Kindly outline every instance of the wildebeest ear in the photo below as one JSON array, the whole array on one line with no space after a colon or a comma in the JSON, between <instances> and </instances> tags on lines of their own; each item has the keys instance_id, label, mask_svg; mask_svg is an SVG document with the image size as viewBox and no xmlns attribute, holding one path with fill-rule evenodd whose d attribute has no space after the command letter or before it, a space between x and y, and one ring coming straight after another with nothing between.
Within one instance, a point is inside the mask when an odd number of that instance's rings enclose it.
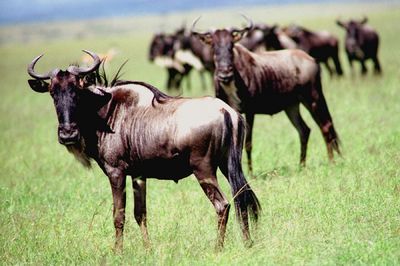
<instances>
[{"instance_id":1,"label":"wildebeest ear","mask_svg":"<svg viewBox=\"0 0 400 266\"><path fill-rule=\"evenodd\" d=\"M194 36L198 38L204 43L208 45L211 45L212 43L212 37L211 33L202 33L192 32L193 36Z\"/></svg>"},{"instance_id":2,"label":"wildebeest ear","mask_svg":"<svg viewBox=\"0 0 400 266\"><path fill-rule=\"evenodd\" d=\"M29 79L28 82L32 90L33 90L40 93L48 92L49 84L41 80L33 79Z\"/></svg>"},{"instance_id":3,"label":"wildebeest ear","mask_svg":"<svg viewBox=\"0 0 400 266\"><path fill-rule=\"evenodd\" d=\"M105 105L111 100L112 96L112 94L105 91L101 89L97 88L96 91L94 91L87 89L83 89L82 92L82 96L84 103L84 105L89 106L89 105L93 108L97 110L99 109Z\"/></svg>"},{"instance_id":4,"label":"wildebeest ear","mask_svg":"<svg viewBox=\"0 0 400 266\"><path fill-rule=\"evenodd\" d=\"M237 42L241 40L243 36L248 32L246 31L232 30L231 34L233 38L233 42Z\"/></svg>"}]
</instances>

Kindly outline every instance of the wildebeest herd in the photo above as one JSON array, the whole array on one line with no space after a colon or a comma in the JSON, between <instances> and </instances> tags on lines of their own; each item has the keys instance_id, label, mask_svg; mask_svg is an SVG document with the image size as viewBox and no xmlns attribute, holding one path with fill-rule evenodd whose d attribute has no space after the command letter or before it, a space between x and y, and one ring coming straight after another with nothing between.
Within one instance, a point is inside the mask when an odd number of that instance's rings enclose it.
<instances>
[{"instance_id":1,"label":"wildebeest herd","mask_svg":"<svg viewBox=\"0 0 400 266\"><path fill-rule=\"evenodd\" d=\"M241 226L243 238L248 246L252 243L249 231L249 216L257 220L261 211L260 203L244 176L241 164L243 145L247 153L249 172L252 176L252 133L255 114L273 114L284 111L298 132L300 139L300 164L304 167L310 129L301 117L299 109L300 103L304 105L320 128L327 147L329 160L333 160L334 151L340 154L339 139L323 93L319 63L323 63L330 74L334 75L329 59L333 61L336 75L342 76L343 72L338 56L339 46L338 38L327 32L315 32L300 26L279 27L275 25L257 24L246 18L249 24L243 28L224 28L200 32L196 28L197 19L189 31L182 28L171 34L159 33L154 36L150 46L149 59L168 70L167 89L179 89L183 79L194 69L198 70L202 78L202 86L207 87L203 73L211 73L216 97L188 98L168 95L146 82L119 80L118 75L110 81L100 67L104 61L94 52L82 50L94 60L90 67L70 66L65 70L54 69L44 74L37 73L34 69L42 55L37 57L28 65L29 85L36 92L49 92L53 100L58 119L58 140L85 166L89 167L93 159L108 177L112 188L114 225L116 233L116 250L122 250L126 200L126 176L132 176L134 199L134 216L141 229L145 245L149 245L146 209L146 178L153 178L177 181L193 174L216 210L218 218L217 248L223 246L230 205L217 182L216 172L219 168L230 184L238 221ZM347 22L337 21L338 25L346 29L345 48L351 67L353 60L361 61L362 74L366 73L365 60L373 59L375 73L382 73L377 54L379 40L376 31L366 25L367 19L359 21L351 20Z\"/></svg>"}]
</instances>

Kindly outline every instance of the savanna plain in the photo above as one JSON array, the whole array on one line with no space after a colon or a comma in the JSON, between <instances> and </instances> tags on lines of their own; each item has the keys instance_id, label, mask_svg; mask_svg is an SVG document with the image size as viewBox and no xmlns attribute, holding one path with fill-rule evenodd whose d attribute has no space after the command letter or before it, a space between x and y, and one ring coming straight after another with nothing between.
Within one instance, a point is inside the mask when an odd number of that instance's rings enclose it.
<instances>
[{"instance_id":1,"label":"savanna plain","mask_svg":"<svg viewBox=\"0 0 400 266\"><path fill-rule=\"evenodd\" d=\"M343 78L330 77L323 68L323 90L341 141L342 157L336 157L334 164L329 163L322 135L307 111L303 107L302 114L311 129L306 168L300 168L298 164L300 148L297 133L283 112L274 116L256 116L253 143L254 176L247 178L261 202L263 213L257 228L252 228L253 246L246 249L241 238L240 228L231 209L224 249L218 252L214 249L217 232L215 211L193 175L177 183L152 179L147 181L148 227L152 246L149 250L144 248L139 228L133 217L133 196L129 178L127 188L127 212L123 254L113 253L114 235L111 189L107 178L96 165L90 171L84 168L57 142L57 119L50 95L34 93L28 86L26 66L37 54L46 53L35 68L40 73L57 67L65 69L70 63L79 62L84 48L100 53L115 49L117 54L106 66L107 73L112 76L125 60L130 59L123 70L123 79L147 81L165 91L166 74L164 70L150 63L147 58L149 41L155 29L156 22L165 20L171 29L181 26L182 20L179 14L163 17L148 17L1 27L0 61L0 260L2 265L29 264L94 264L211 265L288 265L299 264L316 265L355 264L400 265L400 36L400 4L369 4L331 5L313 5L249 8L246 14L256 22L288 24L295 22L315 30L328 29L342 40L340 57L345 73ZM351 73L343 48L344 33L335 23L336 18L360 17L367 14L370 23L380 34L381 42L379 54L383 70L382 76L373 75L371 62L366 65L370 71L366 76L361 76L359 64ZM220 14L211 23L240 26L243 22L235 10L225 16L220 12L203 10L188 14L187 21L193 21L199 14ZM183 82L182 96L214 95L210 79L206 89L201 88L198 74L193 70L191 91ZM232 199L227 180L219 173L219 181L228 199ZM247 174L245 156L242 164Z\"/></svg>"}]
</instances>

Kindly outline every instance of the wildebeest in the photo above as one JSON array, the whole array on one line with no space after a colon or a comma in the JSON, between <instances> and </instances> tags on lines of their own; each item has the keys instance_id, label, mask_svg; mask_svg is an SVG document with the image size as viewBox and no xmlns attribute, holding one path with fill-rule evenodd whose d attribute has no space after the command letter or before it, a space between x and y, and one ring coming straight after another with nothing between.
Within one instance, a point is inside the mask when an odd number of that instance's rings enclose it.
<instances>
[{"instance_id":1,"label":"wildebeest","mask_svg":"<svg viewBox=\"0 0 400 266\"><path fill-rule=\"evenodd\" d=\"M188 76L192 69L191 65L182 63L175 59L175 52L174 48L176 40L176 38L173 34L155 33L150 44L149 55L149 60L156 63L158 65L167 69L167 82L166 86L168 90L179 90L181 85L182 80L187 76L188 85L190 88L190 80Z\"/></svg>"},{"instance_id":2,"label":"wildebeest","mask_svg":"<svg viewBox=\"0 0 400 266\"><path fill-rule=\"evenodd\" d=\"M335 66L336 74L342 75L343 73L339 58L339 42L337 37L330 33L326 31L321 31L315 32L300 26L292 25L287 27L285 31L291 39L292 38L297 44L297 48L302 49L316 59L317 63L324 63L329 73L332 75L333 73L332 69L329 63L330 58L332 60Z\"/></svg>"},{"instance_id":3,"label":"wildebeest","mask_svg":"<svg viewBox=\"0 0 400 266\"><path fill-rule=\"evenodd\" d=\"M189 74L193 68L199 71L202 89L206 89L204 73L209 72L212 78L214 69L214 65L210 48L197 39L192 37L186 30L185 27L177 29L174 33L168 34L162 33L158 33L154 35L150 45L149 54L149 60L155 62L156 64L167 68L168 74L167 89L179 89L183 79L186 78L188 83L188 87L190 88L190 81Z\"/></svg>"},{"instance_id":4,"label":"wildebeest","mask_svg":"<svg viewBox=\"0 0 400 266\"><path fill-rule=\"evenodd\" d=\"M263 35L263 44L265 48L265 50L269 51L272 50L291 49L295 49L297 48L297 44L285 33L275 24L275 25L270 26L266 24L258 24L254 27L258 28L262 33Z\"/></svg>"},{"instance_id":5,"label":"wildebeest","mask_svg":"<svg viewBox=\"0 0 400 266\"><path fill-rule=\"evenodd\" d=\"M313 118L320 128L327 146L329 159L333 160L333 150L340 153L338 136L335 130L322 90L319 66L312 57L300 50L293 49L258 53L252 53L236 42L240 40L245 33L252 28L252 23L243 29L219 29L202 33L194 31L194 26L198 20L195 20L192 29L193 33L205 42L212 46L214 53L214 60L216 67L214 78L216 96L226 102L237 110L245 114L248 126L248 132L245 146L247 151L249 171L252 172L251 152L252 148L252 131L255 114L267 114L272 115L284 110L288 117L299 133L301 145L300 163L305 165L307 145L310 130L301 117L298 104L302 103L310 112Z\"/></svg>"},{"instance_id":6,"label":"wildebeest","mask_svg":"<svg viewBox=\"0 0 400 266\"><path fill-rule=\"evenodd\" d=\"M371 27L365 24L367 23L367 18L363 18L363 19L359 21L355 20L350 20L347 22L343 22L339 20L336 21L338 25L346 30L345 45L347 55L351 68L353 68L353 60L360 61L362 74L367 74L367 69L364 62L368 59L372 59L374 63L374 71L378 74L382 72L380 64L378 57L379 36L377 32Z\"/></svg>"},{"instance_id":7,"label":"wildebeest","mask_svg":"<svg viewBox=\"0 0 400 266\"><path fill-rule=\"evenodd\" d=\"M205 88L204 73L207 72L212 76L215 68L213 60L212 52L210 47L206 45L197 38L191 35L191 33L184 28L186 27L181 27L183 28L177 30L175 34L176 41L176 45L174 46L176 57L180 60L195 67L200 73L201 77L202 87ZM198 59L202 63L203 69L195 66L198 65L197 61L194 65L194 57ZM188 60L185 60L185 56ZM186 56L189 54L191 56Z\"/></svg>"},{"instance_id":8,"label":"wildebeest","mask_svg":"<svg viewBox=\"0 0 400 266\"><path fill-rule=\"evenodd\" d=\"M247 34L243 36L239 43L249 50L254 52L263 51L287 49L293 49L297 48L297 44L286 34L276 25L271 26L263 23L259 23L254 25L254 26Z\"/></svg>"},{"instance_id":9,"label":"wildebeest","mask_svg":"<svg viewBox=\"0 0 400 266\"><path fill-rule=\"evenodd\" d=\"M94 64L87 68L71 66L64 71L57 69L51 71L47 74L37 74L34 70L35 65L42 55L35 58L28 66L28 74L34 78L29 80L30 87L37 92L49 92L53 99L58 119L58 140L86 166L90 166L90 160L94 159L108 177L111 185L114 206L113 211L116 240L115 246L117 250L122 249L126 196L125 187L127 174L132 177L134 197L134 216L141 229L145 243L149 243L146 222L146 178L152 178L177 181L194 173L203 190L214 206L218 216L218 247L223 245L230 205L219 186L216 177L216 171L218 167L228 180L234 200L237 217L240 222L244 239L250 241L248 214L257 219L260 209L258 199L247 182L241 168L241 155L245 130L245 126L240 115L221 100L211 97L193 99L168 96L149 84L135 81L113 81L109 88L101 85L89 86L92 82L86 82L86 76L98 70L101 61L95 53L83 50L94 58Z\"/></svg>"},{"instance_id":10,"label":"wildebeest","mask_svg":"<svg viewBox=\"0 0 400 266\"><path fill-rule=\"evenodd\" d=\"M246 35L245 34L241 40L240 39L240 44L247 48L249 50L254 52L259 51L265 50L265 46L264 33L262 29L263 29L269 26L262 24L256 24L252 29L248 31Z\"/></svg>"}]
</instances>

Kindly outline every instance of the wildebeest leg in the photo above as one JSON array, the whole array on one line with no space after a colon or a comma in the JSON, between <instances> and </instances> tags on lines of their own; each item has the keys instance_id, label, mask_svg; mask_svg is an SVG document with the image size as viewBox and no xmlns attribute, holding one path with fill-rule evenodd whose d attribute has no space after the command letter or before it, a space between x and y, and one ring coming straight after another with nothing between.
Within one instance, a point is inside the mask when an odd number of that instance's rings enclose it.
<instances>
[{"instance_id":1,"label":"wildebeest leg","mask_svg":"<svg viewBox=\"0 0 400 266\"><path fill-rule=\"evenodd\" d=\"M239 188L240 193L234 193L236 192L232 191L234 197L236 216L241 226L243 237L244 243L245 241L246 246L250 247L252 245L252 241L250 236L249 225L249 215L247 207L245 207L241 206L240 199L239 200L240 195L238 195L242 193L246 190L245 186ZM223 174L228 180L229 183L229 174L228 165L224 162L220 165L220 169ZM238 169L234 169L233 171L237 171L238 175L244 175L242 170L240 166Z\"/></svg>"},{"instance_id":2,"label":"wildebeest leg","mask_svg":"<svg viewBox=\"0 0 400 266\"><path fill-rule=\"evenodd\" d=\"M301 100L302 102L310 112L314 120L320 128L326 144L328 152L328 158L333 162L333 148L340 154L339 145L339 140L336 132L333 125L332 119L329 112L325 99L322 93L318 95L316 91L314 100L312 96Z\"/></svg>"},{"instance_id":3,"label":"wildebeest leg","mask_svg":"<svg viewBox=\"0 0 400 266\"><path fill-rule=\"evenodd\" d=\"M126 176L117 170L106 171L111 174L109 175L109 179L111 186L113 198L113 209L114 225L116 233L116 237L115 248L116 251L122 251L123 245L123 232L125 220L126 193L125 187L126 185Z\"/></svg>"},{"instance_id":4,"label":"wildebeest leg","mask_svg":"<svg viewBox=\"0 0 400 266\"><path fill-rule=\"evenodd\" d=\"M148 248L150 247L150 243L148 235L147 224L146 198L146 179L142 178L135 178L137 179L132 179L132 184L134 196L134 216L136 221L140 227L142 234L145 247Z\"/></svg>"},{"instance_id":5,"label":"wildebeest leg","mask_svg":"<svg viewBox=\"0 0 400 266\"><path fill-rule=\"evenodd\" d=\"M376 57L372 58L372 59L374 63L374 71L376 74L380 74L381 72L381 68L379 60L377 57Z\"/></svg>"},{"instance_id":6,"label":"wildebeest leg","mask_svg":"<svg viewBox=\"0 0 400 266\"><path fill-rule=\"evenodd\" d=\"M351 56L348 56L349 66L350 64L351 73L354 74L353 60Z\"/></svg>"},{"instance_id":7,"label":"wildebeest leg","mask_svg":"<svg viewBox=\"0 0 400 266\"><path fill-rule=\"evenodd\" d=\"M173 90L173 89L177 90L179 89L182 78L182 74L174 68L169 68L167 69L168 71L167 88L169 90Z\"/></svg>"},{"instance_id":8,"label":"wildebeest leg","mask_svg":"<svg viewBox=\"0 0 400 266\"><path fill-rule=\"evenodd\" d=\"M222 191L218 185L215 170L208 171L210 170L199 169L194 171L194 173L200 184L203 190L213 205L217 213L218 217L218 227L217 250L223 247L226 229L226 225L228 220L230 205Z\"/></svg>"},{"instance_id":9,"label":"wildebeest leg","mask_svg":"<svg viewBox=\"0 0 400 266\"><path fill-rule=\"evenodd\" d=\"M300 112L299 108L299 104L296 104L285 109L285 111L289 119L298 132L299 134L301 146L300 164L301 166L305 166L306 161L307 145L310 133L310 129L306 124L302 118Z\"/></svg>"},{"instance_id":10,"label":"wildebeest leg","mask_svg":"<svg viewBox=\"0 0 400 266\"><path fill-rule=\"evenodd\" d=\"M334 63L336 71L337 74L339 75L343 75L343 71L341 66L338 54L338 51L335 51L335 53L332 57L332 59Z\"/></svg>"},{"instance_id":11,"label":"wildebeest leg","mask_svg":"<svg viewBox=\"0 0 400 266\"><path fill-rule=\"evenodd\" d=\"M167 90L171 90L172 89L174 85L173 85L175 77L174 69L172 68L168 68L167 70L168 74L167 81Z\"/></svg>"},{"instance_id":12,"label":"wildebeest leg","mask_svg":"<svg viewBox=\"0 0 400 266\"><path fill-rule=\"evenodd\" d=\"M332 77L333 73L333 72L329 64L328 60L327 60L323 62L327 69L329 73L330 77Z\"/></svg>"},{"instance_id":13,"label":"wildebeest leg","mask_svg":"<svg viewBox=\"0 0 400 266\"><path fill-rule=\"evenodd\" d=\"M365 75L367 73L367 69L365 65L365 61L363 60L360 61L361 67L361 71L362 75Z\"/></svg>"},{"instance_id":14,"label":"wildebeest leg","mask_svg":"<svg viewBox=\"0 0 400 266\"><path fill-rule=\"evenodd\" d=\"M175 89L179 91L180 91L181 85L181 83L184 77L182 74L183 73L177 73L175 77L174 88Z\"/></svg>"},{"instance_id":15,"label":"wildebeest leg","mask_svg":"<svg viewBox=\"0 0 400 266\"><path fill-rule=\"evenodd\" d=\"M245 147L247 155L248 163L248 168L250 176L253 176L252 157L251 158L252 148L252 134L254 122L254 114L252 113L247 113L245 114L247 125L247 131L245 141Z\"/></svg>"}]
</instances>

